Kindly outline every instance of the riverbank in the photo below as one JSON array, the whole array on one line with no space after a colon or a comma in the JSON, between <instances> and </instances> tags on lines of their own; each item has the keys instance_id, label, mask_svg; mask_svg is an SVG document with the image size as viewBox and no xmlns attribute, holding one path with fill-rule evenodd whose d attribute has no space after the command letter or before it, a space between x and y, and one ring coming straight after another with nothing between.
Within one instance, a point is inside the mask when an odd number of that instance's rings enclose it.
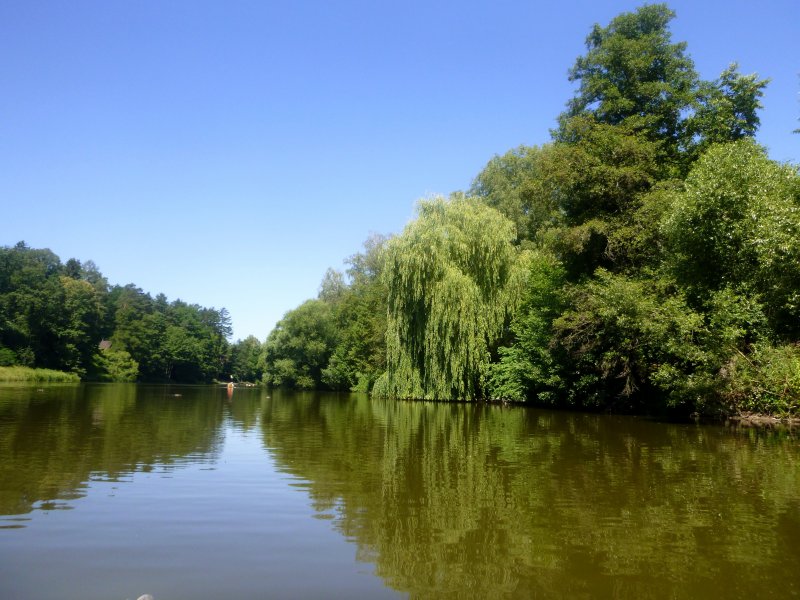
<instances>
[{"instance_id":1,"label":"riverbank","mask_svg":"<svg viewBox=\"0 0 800 600\"><path fill-rule=\"evenodd\" d=\"M79 383L80 379L78 375L71 373L48 369L38 368L32 368L20 366L10 366L4 367L0 366L0 382L27 382L50 383Z\"/></svg>"},{"instance_id":2,"label":"riverbank","mask_svg":"<svg viewBox=\"0 0 800 600\"><path fill-rule=\"evenodd\" d=\"M800 428L800 416L787 416L781 417L772 415L756 413L743 412L727 418L728 422L739 426L750 427L764 428L787 427L792 429L796 428Z\"/></svg>"}]
</instances>

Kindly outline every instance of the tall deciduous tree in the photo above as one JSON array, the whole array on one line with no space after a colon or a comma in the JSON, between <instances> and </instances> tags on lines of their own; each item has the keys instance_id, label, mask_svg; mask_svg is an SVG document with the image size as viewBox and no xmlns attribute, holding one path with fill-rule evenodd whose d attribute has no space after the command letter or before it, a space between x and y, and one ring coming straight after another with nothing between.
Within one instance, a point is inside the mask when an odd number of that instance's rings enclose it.
<instances>
[{"instance_id":1,"label":"tall deciduous tree","mask_svg":"<svg viewBox=\"0 0 800 600\"><path fill-rule=\"evenodd\" d=\"M513 149L501 156L494 156L473 181L469 194L496 209L515 223L519 242L536 240L542 231L559 223L561 215L546 172L552 159L553 148L551 144L540 148L523 146Z\"/></svg>"},{"instance_id":2,"label":"tall deciduous tree","mask_svg":"<svg viewBox=\"0 0 800 600\"><path fill-rule=\"evenodd\" d=\"M61 368L84 375L91 366L93 356L97 350L97 345L100 340L100 325L103 314L101 298L96 289L87 281L61 275L60 280L64 294L64 310L59 329L59 353L62 361Z\"/></svg>"},{"instance_id":3,"label":"tall deciduous tree","mask_svg":"<svg viewBox=\"0 0 800 600\"><path fill-rule=\"evenodd\" d=\"M510 325L514 338L512 344L499 348L499 360L491 365L489 387L491 396L498 399L518 401L533 399L542 402L555 403L563 391L564 383L560 373L559 357L550 344L553 334L553 322L564 309L565 303L563 288L565 277L564 268L555 257L545 252L534 252L530 259L530 270L521 305Z\"/></svg>"},{"instance_id":4,"label":"tall deciduous tree","mask_svg":"<svg viewBox=\"0 0 800 600\"><path fill-rule=\"evenodd\" d=\"M561 118L561 126L557 136L563 136L569 118L590 112L600 122L612 125L625 124L646 133L649 140L662 142L668 154L674 154L678 149L684 133L683 112L693 107L698 80L692 59L685 53L686 42L672 43L669 24L676 14L664 4L654 4L641 7L634 12L619 15L606 27L595 25L586 40L587 54L578 58L570 73L570 80L579 82L578 94L568 103L568 111Z\"/></svg>"},{"instance_id":5,"label":"tall deciduous tree","mask_svg":"<svg viewBox=\"0 0 800 600\"><path fill-rule=\"evenodd\" d=\"M727 288L758 294L765 302L775 330L785 335L800 336L800 204L800 177L796 168L777 163L769 159L763 149L749 139L734 143L713 146L697 163L687 178L685 190L675 194L672 208L664 220L663 227L669 250L667 264L678 279L700 303L705 302L714 292Z\"/></svg>"},{"instance_id":6,"label":"tall deciduous tree","mask_svg":"<svg viewBox=\"0 0 800 600\"><path fill-rule=\"evenodd\" d=\"M320 387L322 376L322 371L327 365L336 343L337 335L331 305L319 299L306 301L297 308L286 313L269 335L264 345L264 381L269 385L292 388L313 389Z\"/></svg>"},{"instance_id":7,"label":"tall deciduous tree","mask_svg":"<svg viewBox=\"0 0 800 600\"><path fill-rule=\"evenodd\" d=\"M339 333L337 345L322 376L323 383L332 388L366 392L370 390L375 381L386 368L386 341L387 291L383 275L387 237L375 233L364 244L364 251L347 258L349 283L334 300L334 316Z\"/></svg>"},{"instance_id":8,"label":"tall deciduous tree","mask_svg":"<svg viewBox=\"0 0 800 600\"><path fill-rule=\"evenodd\" d=\"M760 101L768 80L759 80L756 74L745 75L739 74L737 63L732 63L715 82L703 82L699 89L699 105L693 116L689 120L689 135L697 136L696 145L698 154L712 144L729 142L754 136L760 124L760 119L757 112L762 106Z\"/></svg>"},{"instance_id":9,"label":"tall deciduous tree","mask_svg":"<svg viewBox=\"0 0 800 600\"><path fill-rule=\"evenodd\" d=\"M591 115L599 122L610 125L625 125L658 145L664 165L676 175L685 173L689 165L708 144L731 141L754 135L759 123L757 112L767 80L759 80L756 75L741 75L734 64L725 69L717 80L710 82L700 80L683 42L673 43L669 25L675 14L666 4L651 4L615 17L606 28L595 25L586 41L587 53L578 59L570 72L570 80L579 83L577 94L569 101L567 111L561 115L555 138L560 142L569 137L569 122L573 117Z\"/></svg>"},{"instance_id":10,"label":"tall deciduous tree","mask_svg":"<svg viewBox=\"0 0 800 600\"><path fill-rule=\"evenodd\" d=\"M260 359L262 351L262 345L258 339L251 335L243 340L239 340L231 346L230 366L230 373L236 381L255 382L261 380L263 373Z\"/></svg>"},{"instance_id":11,"label":"tall deciduous tree","mask_svg":"<svg viewBox=\"0 0 800 600\"><path fill-rule=\"evenodd\" d=\"M439 197L420 202L417 219L388 244L385 275L388 291L387 373L376 384L376 392L390 397L436 399L474 399L482 396L491 354L506 333L511 314L519 302L527 271L525 259L527 255L512 244L517 237L514 224L495 210L475 200L456 195L449 200Z\"/></svg>"}]
</instances>

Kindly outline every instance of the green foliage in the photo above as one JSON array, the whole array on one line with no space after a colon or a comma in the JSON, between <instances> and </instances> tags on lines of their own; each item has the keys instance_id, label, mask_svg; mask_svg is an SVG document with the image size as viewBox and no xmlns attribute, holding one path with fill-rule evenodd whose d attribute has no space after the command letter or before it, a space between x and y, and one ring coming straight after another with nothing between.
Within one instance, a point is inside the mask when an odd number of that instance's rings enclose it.
<instances>
[{"instance_id":1,"label":"green foliage","mask_svg":"<svg viewBox=\"0 0 800 600\"><path fill-rule=\"evenodd\" d=\"M346 262L350 265L347 272L350 282L337 297L333 306L336 324L339 335L336 347L322 375L323 383L333 389L348 389L355 391L368 392L386 367L387 287L382 276L385 262L386 236L373 235L364 243L364 251L351 256Z\"/></svg>"},{"instance_id":2,"label":"green foliage","mask_svg":"<svg viewBox=\"0 0 800 600\"><path fill-rule=\"evenodd\" d=\"M700 403L710 384L705 377L694 377L707 359L702 347L695 342L706 333L702 316L691 310L679 296L664 294L657 281L638 281L599 270L596 279L570 289L569 308L554 322L555 340L570 356L570 401L577 404L614 407L625 410L633 408L643 399L650 403L650 410L658 409L656 402L659 390L670 405L682 404L694 393L693 401ZM677 386L676 378L683 382Z\"/></svg>"},{"instance_id":3,"label":"green foliage","mask_svg":"<svg viewBox=\"0 0 800 600\"><path fill-rule=\"evenodd\" d=\"M765 344L757 344L749 355L736 353L722 371L725 385L723 398L733 410L785 415L797 415L800 411L800 344L790 344L772 346Z\"/></svg>"},{"instance_id":4,"label":"green foliage","mask_svg":"<svg viewBox=\"0 0 800 600\"><path fill-rule=\"evenodd\" d=\"M14 365L18 363L18 358L16 353L12 350L8 348L0 347L0 366L9 366Z\"/></svg>"},{"instance_id":5,"label":"green foliage","mask_svg":"<svg viewBox=\"0 0 800 600\"><path fill-rule=\"evenodd\" d=\"M25 365L61 369L66 361L59 353L61 347L59 339L64 319L68 317L64 304L64 291L59 276L62 268L58 257L49 250L33 250L20 241L16 246L0 248L0 344L16 352L18 359Z\"/></svg>"},{"instance_id":6,"label":"green foliage","mask_svg":"<svg viewBox=\"0 0 800 600\"><path fill-rule=\"evenodd\" d=\"M700 138L696 150L699 154L712 144L729 142L754 136L761 121L756 111L762 107L760 99L769 80L759 80L756 74L742 75L738 72L738 65L734 62L721 74L718 80L712 83L704 82L700 85L699 98L699 105L695 113L688 121L689 134Z\"/></svg>"},{"instance_id":7,"label":"green foliage","mask_svg":"<svg viewBox=\"0 0 800 600\"><path fill-rule=\"evenodd\" d=\"M94 378L100 381L121 382L131 382L135 381L139 373L139 365L131 356L127 351L110 348L100 350L93 358L93 366Z\"/></svg>"},{"instance_id":8,"label":"green foliage","mask_svg":"<svg viewBox=\"0 0 800 600\"><path fill-rule=\"evenodd\" d=\"M61 361L64 368L83 376L91 364L97 343L97 336L103 312L102 298L95 288L87 281L67 276L61 276L60 281L64 295L64 304L65 312L58 331L59 353L62 357Z\"/></svg>"},{"instance_id":9,"label":"green foliage","mask_svg":"<svg viewBox=\"0 0 800 600\"><path fill-rule=\"evenodd\" d=\"M665 242L661 224L672 207L674 195L683 189L683 180L665 180L656 183L652 189L634 200L629 211L622 216L608 232L604 256L617 272L626 272L634 275L642 271L650 272L659 270L664 258L665 250Z\"/></svg>"},{"instance_id":10,"label":"green foliage","mask_svg":"<svg viewBox=\"0 0 800 600\"><path fill-rule=\"evenodd\" d=\"M748 293L729 287L713 292L703 308L709 328L714 337L714 346L720 349L721 353L729 353L733 351L746 351L751 343L761 340L769 340L772 334L767 321L763 304Z\"/></svg>"},{"instance_id":11,"label":"green foliage","mask_svg":"<svg viewBox=\"0 0 800 600\"><path fill-rule=\"evenodd\" d=\"M749 295L726 288L713 294L708 304L708 319L712 337L710 343L716 351L715 372L718 376L715 394L725 412L757 412L783 415L800 413L800 346L796 343L775 345L772 339L774 335L765 312L765 306Z\"/></svg>"},{"instance_id":12,"label":"green foliage","mask_svg":"<svg viewBox=\"0 0 800 600\"><path fill-rule=\"evenodd\" d=\"M530 269L522 303L511 324L514 339L511 345L498 348L499 361L490 366L488 393L493 398L517 401L532 399L546 403L555 403L563 391L563 380L560 372L560 363L550 344L553 320L563 311L564 299L562 290L565 278L564 268L553 256L536 252L531 258Z\"/></svg>"},{"instance_id":13,"label":"green foliage","mask_svg":"<svg viewBox=\"0 0 800 600\"><path fill-rule=\"evenodd\" d=\"M586 41L587 54L578 58L570 73L570 80L579 82L578 93L568 104L568 109L560 118L560 128L554 133L558 140L569 139L569 120L575 116L589 114L602 123L614 126L624 125L658 144L664 168L673 176L684 173L688 165L710 144L732 141L754 135L759 123L757 112L767 80L759 80L756 75L740 75L734 62L713 82L700 81L695 71L693 62L687 54L685 42L673 43L668 25L676 14L663 3L641 6L635 12L619 14L606 28L596 24Z\"/></svg>"},{"instance_id":14,"label":"green foliage","mask_svg":"<svg viewBox=\"0 0 800 600\"><path fill-rule=\"evenodd\" d=\"M476 201L459 195L448 201L440 197L421 202L418 206L418 218L407 226L402 234L391 241L387 249L386 278L388 289L387 373L378 390L392 397L448 400L478 398L484 394L484 385L492 352L502 339L514 308L518 305L526 274L526 255L513 246L516 235L513 223L494 210Z\"/></svg>"},{"instance_id":15,"label":"green foliage","mask_svg":"<svg viewBox=\"0 0 800 600\"><path fill-rule=\"evenodd\" d=\"M609 125L590 115L575 116L563 122L560 143L555 144L552 155L545 168L546 176L551 180L558 204L572 226L590 219L614 217L629 209L639 194L647 192L658 178L663 167L659 161L659 143L649 140L627 124Z\"/></svg>"},{"instance_id":16,"label":"green foliage","mask_svg":"<svg viewBox=\"0 0 800 600\"><path fill-rule=\"evenodd\" d=\"M546 146L541 148L521 146L502 155L493 157L474 180L470 190L470 196L476 197L489 206L496 209L515 223L519 240L536 240L541 231L557 224L561 218L544 171L554 161L550 158L553 152L552 146Z\"/></svg>"},{"instance_id":17,"label":"green foliage","mask_svg":"<svg viewBox=\"0 0 800 600\"><path fill-rule=\"evenodd\" d=\"M263 376L263 372L260 359L262 351L262 345L256 337L251 335L243 340L239 340L231 346L230 365L230 372L235 381L256 382L261 381Z\"/></svg>"},{"instance_id":18,"label":"green foliage","mask_svg":"<svg viewBox=\"0 0 800 600\"><path fill-rule=\"evenodd\" d=\"M699 160L687 178L685 191L676 195L673 206L662 225L668 248L667 264L681 283L687 287L695 298L703 300L716 290L731 286L749 290L762 298L774 328L783 335L794 336L800 334L800 193L800 178L796 169L770 160L759 146L748 139L736 143L714 146Z\"/></svg>"},{"instance_id":19,"label":"green foliage","mask_svg":"<svg viewBox=\"0 0 800 600\"><path fill-rule=\"evenodd\" d=\"M364 251L347 258L348 268L346 274L329 268L321 283L318 299L308 301L293 311L289 311L270 334L264 345L262 363L265 382L270 385L288 388L369 391L386 365L386 333L387 291L382 276L385 258L386 237L374 234L364 243Z\"/></svg>"},{"instance_id":20,"label":"green foliage","mask_svg":"<svg viewBox=\"0 0 800 600\"><path fill-rule=\"evenodd\" d=\"M154 298L132 285L111 288L94 263L70 259L64 266L52 251L31 249L21 242L15 246L0 248L0 348L4 348L2 362L68 371L92 379L133 380L210 381L221 374L228 351L230 320L226 310L209 309L176 301L170 304L163 295ZM98 346L102 339L110 339L114 350L110 355L99 354ZM135 364L139 373L132 373Z\"/></svg>"},{"instance_id":21,"label":"green foliage","mask_svg":"<svg viewBox=\"0 0 800 600\"><path fill-rule=\"evenodd\" d=\"M316 312L328 314L338 334L325 338L313 360L284 322L271 336L268 379L288 386L367 390L378 396L445 400L490 398L626 410L726 413L738 410L797 411L797 345L800 341L800 176L796 167L774 163L754 141L766 80L740 73L734 63L714 81L700 80L683 42L673 42L669 26L675 14L664 4L653 4L617 16L606 26L595 25L587 39L587 50L569 73L578 87L548 145L516 148L491 160L474 180L467 197L460 194L421 202L417 219L379 251L358 256L347 276L330 269L322 284ZM304 336L311 339L328 326L328 317L317 316Z\"/></svg>"},{"instance_id":22,"label":"green foliage","mask_svg":"<svg viewBox=\"0 0 800 600\"><path fill-rule=\"evenodd\" d=\"M25 366L0 366L0 381L7 382L27 382L50 383L77 383L81 380L77 374L64 372L50 369L23 367Z\"/></svg>"},{"instance_id":23,"label":"green foliage","mask_svg":"<svg viewBox=\"0 0 800 600\"><path fill-rule=\"evenodd\" d=\"M264 345L264 382L272 386L305 389L312 389L320 387L322 380L322 372L328 363L337 341L337 334L331 305L321 300L308 300L295 309L286 313L269 335Z\"/></svg>"},{"instance_id":24,"label":"green foliage","mask_svg":"<svg viewBox=\"0 0 800 600\"><path fill-rule=\"evenodd\" d=\"M127 351L139 365L139 378L148 381L177 381L191 383L208 382L222 377L227 359L229 345L227 341L231 331L230 318L226 309L205 308L178 300L168 303L165 297L160 295L154 299L135 286L130 285L112 290L112 313L114 317L114 332L110 339L115 347Z\"/></svg>"},{"instance_id":25,"label":"green foliage","mask_svg":"<svg viewBox=\"0 0 800 600\"><path fill-rule=\"evenodd\" d=\"M630 216L641 203L641 198L650 191L662 175L663 166L660 157L659 145L625 124L613 126L599 121L591 115L580 115L564 121L562 125L562 139L554 144L539 168L545 184L562 217L561 225L548 230L541 238L547 246L561 258L571 279L576 280L600 267L613 269L616 258L609 251L610 239L621 237L616 232L630 221Z\"/></svg>"},{"instance_id":26,"label":"green foliage","mask_svg":"<svg viewBox=\"0 0 800 600\"><path fill-rule=\"evenodd\" d=\"M660 143L667 155L676 155L684 136L683 113L693 106L698 80L692 60L685 54L686 43L672 43L669 24L676 14L663 4L644 5L631 13L624 13L614 18L607 27L595 25L586 40L587 54L577 59L570 73L570 80L579 82L578 94L569 102L567 114L563 115L557 137L562 140L567 132L565 127L570 117L591 112L599 122L614 126L625 125L641 131L652 141Z\"/></svg>"},{"instance_id":27,"label":"green foliage","mask_svg":"<svg viewBox=\"0 0 800 600\"><path fill-rule=\"evenodd\" d=\"M340 300L346 289L343 273L330 268L326 272L322 282L320 286L319 299L330 304L334 304Z\"/></svg>"},{"instance_id":28,"label":"green foliage","mask_svg":"<svg viewBox=\"0 0 800 600\"><path fill-rule=\"evenodd\" d=\"M166 327L165 307L161 306L159 311L149 295L130 284L124 287L117 287L111 291L112 336L111 340L114 347L124 349L139 363L140 377L145 380L155 380L166 379L168 375L164 353L164 339Z\"/></svg>"}]
</instances>

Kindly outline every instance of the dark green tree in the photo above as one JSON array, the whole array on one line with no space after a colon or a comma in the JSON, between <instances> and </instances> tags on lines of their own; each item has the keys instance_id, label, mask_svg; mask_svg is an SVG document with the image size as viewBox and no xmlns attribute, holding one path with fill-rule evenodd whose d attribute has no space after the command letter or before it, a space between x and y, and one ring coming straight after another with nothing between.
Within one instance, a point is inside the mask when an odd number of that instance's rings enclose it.
<instances>
[{"instance_id":1,"label":"dark green tree","mask_svg":"<svg viewBox=\"0 0 800 600\"><path fill-rule=\"evenodd\" d=\"M769 159L763 149L748 139L734 143L714 146L698 161L686 180L685 190L674 195L673 204L662 225L668 246L667 265L695 300L701 304L715 292L727 288L737 289L761 299L775 331L794 340L800 338L800 175L795 167L779 164Z\"/></svg>"},{"instance_id":2,"label":"dark green tree","mask_svg":"<svg viewBox=\"0 0 800 600\"><path fill-rule=\"evenodd\" d=\"M139 379L157 381L167 379L167 359L164 346L167 323L165 315L154 309L151 297L131 283L123 287L117 286L110 292L113 316L113 334L110 339L114 348L126 351L139 365Z\"/></svg>"},{"instance_id":3,"label":"dark green tree","mask_svg":"<svg viewBox=\"0 0 800 600\"><path fill-rule=\"evenodd\" d=\"M661 287L661 282L652 280L638 280L600 270L592 281L568 289L568 307L553 324L555 344L568 354L562 371L569 377L567 400L572 404L627 410L648 410L652 412L678 406L684 411L700 408L713 390L713 379L704 367L710 359L702 342L707 333L702 316L688 307L682 298Z\"/></svg>"},{"instance_id":4,"label":"dark green tree","mask_svg":"<svg viewBox=\"0 0 800 600\"><path fill-rule=\"evenodd\" d=\"M686 42L672 43L669 24L676 14L663 3L641 6L634 12L624 13L614 18L607 27L595 25L586 40L587 54L578 58L570 73L570 81L579 82L578 94L568 103L568 111L560 117L560 126L556 133L556 140L569 140L569 119L590 113L598 122L614 126L623 124L636 131L642 131L648 140L658 143L666 156L674 159L686 141L685 113L694 107L699 80L692 60L686 53Z\"/></svg>"},{"instance_id":5,"label":"dark green tree","mask_svg":"<svg viewBox=\"0 0 800 600\"><path fill-rule=\"evenodd\" d=\"M376 380L386 369L386 338L388 289L382 275L385 264L387 237L375 234L364 243L364 251L347 258L349 283L336 298L334 304L334 316L339 333L338 342L322 375L322 381L330 388L368 392Z\"/></svg>"},{"instance_id":6,"label":"dark green tree","mask_svg":"<svg viewBox=\"0 0 800 600\"><path fill-rule=\"evenodd\" d=\"M540 148L521 146L511 150L503 155L493 157L473 181L469 194L495 209L513 221L517 229L517 235L520 242L537 240L543 231L560 223L561 214L553 192L553 187L546 174L552 161L553 148L551 144Z\"/></svg>"},{"instance_id":7,"label":"dark green tree","mask_svg":"<svg viewBox=\"0 0 800 600\"><path fill-rule=\"evenodd\" d=\"M596 24L586 41L587 53L578 59L570 72L570 80L579 84L576 96L568 102L568 110L559 117L559 127L554 133L556 141L569 141L570 120L578 116L592 115L596 121L613 126L624 125L658 145L662 164L671 175L682 175L706 146L754 135L759 123L757 112L767 80L759 80L756 75L740 75L735 64L726 68L716 81L708 82L699 79L684 42L673 43L669 25L676 14L664 4L651 4L615 17L606 28Z\"/></svg>"},{"instance_id":8,"label":"dark green tree","mask_svg":"<svg viewBox=\"0 0 800 600\"><path fill-rule=\"evenodd\" d=\"M262 381L263 372L260 360L262 351L262 345L256 337L251 335L243 340L239 340L231 346L230 365L230 373L235 381L254 382Z\"/></svg>"},{"instance_id":9,"label":"dark green tree","mask_svg":"<svg viewBox=\"0 0 800 600\"><path fill-rule=\"evenodd\" d=\"M48 249L31 249L22 241L13 247L0 249L0 322L0 345L14 352L17 361L22 365L61 369L64 364L63 356L59 355L60 343L59 338L65 315L64 292L60 277L62 266L58 257Z\"/></svg>"},{"instance_id":10,"label":"dark green tree","mask_svg":"<svg viewBox=\"0 0 800 600\"><path fill-rule=\"evenodd\" d=\"M535 252L530 259L530 271L520 308L516 313L511 324L513 343L498 349L499 360L491 365L488 387L490 396L499 399L517 401L534 400L550 404L558 402L564 394L564 383L558 351L552 347L553 322L563 311L565 304L563 288L566 275L560 262L552 255L542 252Z\"/></svg>"},{"instance_id":11,"label":"dark green tree","mask_svg":"<svg viewBox=\"0 0 800 600\"><path fill-rule=\"evenodd\" d=\"M92 367L92 360L97 351L101 335L101 326L104 310L101 294L87 281L66 276L60 276L60 282L63 289L64 309L58 327L58 353L60 357L59 369L77 373L83 377Z\"/></svg>"},{"instance_id":12,"label":"dark green tree","mask_svg":"<svg viewBox=\"0 0 800 600\"><path fill-rule=\"evenodd\" d=\"M337 335L332 306L320 299L306 301L295 309L286 313L269 335L264 345L263 366L265 383L272 386L305 389L317 389L322 387L322 371L326 367L337 342Z\"/></svg>"}]
</instances>

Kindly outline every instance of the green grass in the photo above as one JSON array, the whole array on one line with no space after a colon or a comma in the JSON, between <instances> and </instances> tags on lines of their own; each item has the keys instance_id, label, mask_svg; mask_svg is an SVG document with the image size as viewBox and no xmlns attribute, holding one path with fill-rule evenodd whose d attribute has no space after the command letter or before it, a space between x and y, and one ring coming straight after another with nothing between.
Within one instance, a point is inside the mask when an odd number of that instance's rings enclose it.
<instances>
[{"instance_id":1,"label":"green grass","mask_svg":"<svg viewBox=\"0 0 800 600\"><path fill-rule=\"evenodd\" d=\"M0 366L0 381L5 382L60 382L77 383L81 381L77 374L48 369L17 366L4 367Z\"/></svg>"}]
</instances>

